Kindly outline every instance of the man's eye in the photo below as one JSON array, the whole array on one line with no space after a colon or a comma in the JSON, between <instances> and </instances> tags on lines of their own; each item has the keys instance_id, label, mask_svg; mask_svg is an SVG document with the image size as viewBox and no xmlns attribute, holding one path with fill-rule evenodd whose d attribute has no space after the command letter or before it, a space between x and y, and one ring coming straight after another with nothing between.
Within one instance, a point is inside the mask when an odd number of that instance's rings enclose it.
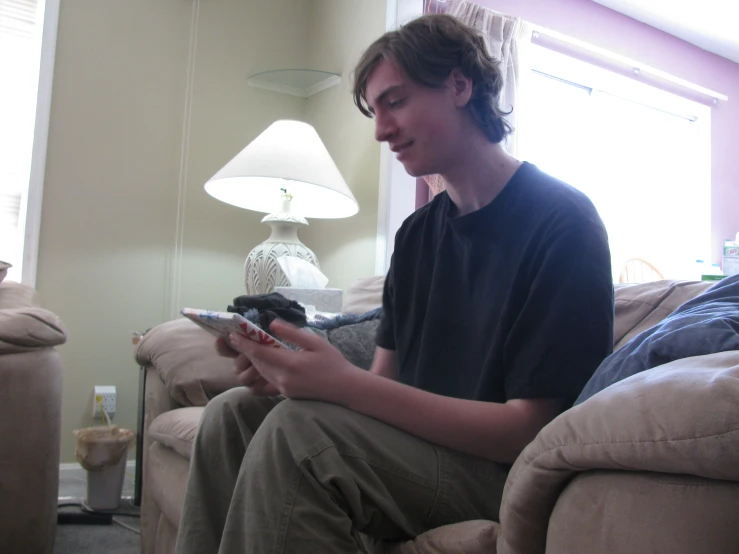
<instances>
[{"instance_id":1,"label":"man's eye","mask_svg":"<svg viewBox=\"0 0 739 554\"><path fill-rule=\"evenodd\" d=\"M404 97L403 99L399 99L391 101L388 102L388 106L391 108L395 108L400 106L401 105L402 105L405 100Z\"/></svg>"}]
</instances>

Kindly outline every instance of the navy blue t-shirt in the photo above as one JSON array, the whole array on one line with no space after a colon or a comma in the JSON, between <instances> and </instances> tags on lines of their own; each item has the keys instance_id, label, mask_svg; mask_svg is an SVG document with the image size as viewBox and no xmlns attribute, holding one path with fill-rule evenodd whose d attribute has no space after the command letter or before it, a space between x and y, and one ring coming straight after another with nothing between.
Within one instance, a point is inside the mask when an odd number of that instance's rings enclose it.
<instances>
[{"instance_id":1,"label":"navy blue t-shirt","mask_svg":"<svg viewBox=\"0 0 739 554\"><path fill-rule=\"evenodd\" d=\"M465 399L498 402L521 398L563 398L569 408L601 361L613 350L613 290L608 240L604 226L590 199L574 188L540 171L533 165L524 163L496 198L481 209L459 217L450 217L455 207L445 191L406 219L396 235L394 252L383 295L383 316L376 337L377 346L396 351L400 382L441 395Z\"/></svg>"}]
</instances>

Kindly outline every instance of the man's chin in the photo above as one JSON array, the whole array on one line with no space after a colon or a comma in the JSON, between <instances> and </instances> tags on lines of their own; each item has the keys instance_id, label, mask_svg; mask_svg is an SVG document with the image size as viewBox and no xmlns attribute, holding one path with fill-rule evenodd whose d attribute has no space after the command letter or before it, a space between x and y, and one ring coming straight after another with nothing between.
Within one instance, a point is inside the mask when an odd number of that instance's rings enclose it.
<instances>
[{"instance_id":1,"label":"man's chin","mask_svg":"<svg viewBox=\"0 0 739 554\"><path fill-rule=\"evenodd\" d=\"M433 173L423 168L419 167L415 165L409 161L410 162L400 162L402 163L407 174L412 177L417 178L432 174Z\"/></svg>"}]
</instances>

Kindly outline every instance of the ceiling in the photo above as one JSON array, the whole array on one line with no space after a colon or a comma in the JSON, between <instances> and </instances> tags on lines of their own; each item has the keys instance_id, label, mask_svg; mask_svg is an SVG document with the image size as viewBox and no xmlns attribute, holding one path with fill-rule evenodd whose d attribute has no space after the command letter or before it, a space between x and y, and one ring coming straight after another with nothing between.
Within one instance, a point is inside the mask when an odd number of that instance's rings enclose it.
<instances>
[{"instance_id":1,"label":"ceiling","mask_svg":"<svg viewBox=\"0 0 739 554\"><path fill-rule=\"evenodd\" d=\"M737 29L739 22L739 3L733 0L653 0L592 0L602 5L678 37L703 49L739 63L739 33Z\"/></svg>"}]
</instances>

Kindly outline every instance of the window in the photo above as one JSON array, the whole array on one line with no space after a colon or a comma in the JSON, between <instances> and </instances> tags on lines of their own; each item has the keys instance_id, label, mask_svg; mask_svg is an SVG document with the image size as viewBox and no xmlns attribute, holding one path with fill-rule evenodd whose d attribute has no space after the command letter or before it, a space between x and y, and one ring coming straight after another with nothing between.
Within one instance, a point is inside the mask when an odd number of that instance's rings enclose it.
<instances>
[{"instance_id":1,"label":"window","mask_svg":"<svg viewBox=\"0 0 739 554\"><path fill-rule=\"evenodd\" d=\"M526 84L519 117L519 156L538 165L543 170L585 192L595 204L608 230L615 281L629 258L641 258L650 262L667 278L695 279L695 260L707 258L710 248L710 108L533 44L530 48L531 71Z\"/></svg>"},{"instance_id":2,"label":"window","mask_svg":"<svg viewBox=\"0 0 739 554\"><path fill-rule=\"evenodd\" d=\"M9 270L9 278L21 281L26 216L36 113L41 37L39 10L44 8L37 0L0 0L0 92L0 259L12 263L14 267Z\"/></svg>"}]
</instances>

